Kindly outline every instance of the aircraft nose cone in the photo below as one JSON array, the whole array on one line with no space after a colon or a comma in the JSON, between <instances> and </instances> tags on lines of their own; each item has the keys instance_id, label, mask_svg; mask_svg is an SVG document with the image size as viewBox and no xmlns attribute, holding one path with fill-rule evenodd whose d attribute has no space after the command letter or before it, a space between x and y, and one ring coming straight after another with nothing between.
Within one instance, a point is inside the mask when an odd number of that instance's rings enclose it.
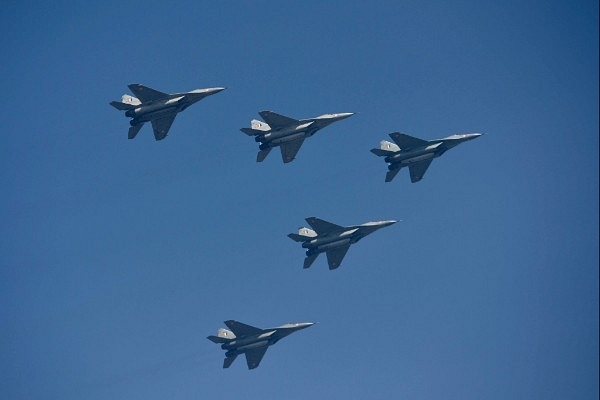
<instances>
[{"instance_id":1,"label":"aircraft nose cone","mask_svg":"<svg viewBox=\"0 0 600 400\"><path fill-rule=\"evenodd\" d=\"M341 113L337 114L338 119L344 119L349 117L355 114L353 113Z\"/></svg>"},{"instance_id":2,"label":"aircraft nose cone","mask_svg":"<svg viewBox=\"0 0 600 400\"><path fill-rule=\"evenodd\" d=\"M398 221L394 220L389 220L385 221L382 221L381 225L384 227L386 227L394 224Z\"/></svg>"},{"instance_id":3,"label":"aircraft nose cone","mask_svg":"<svg viewBox=\"0 0 600 400\"><path fill-rule=\"evenodd\" d=\"M224 90L226 89L223 87L215 87L217 88L213 88L207 89L207 92L211 94L215 94Z\"/></svg>"}]
</instances>

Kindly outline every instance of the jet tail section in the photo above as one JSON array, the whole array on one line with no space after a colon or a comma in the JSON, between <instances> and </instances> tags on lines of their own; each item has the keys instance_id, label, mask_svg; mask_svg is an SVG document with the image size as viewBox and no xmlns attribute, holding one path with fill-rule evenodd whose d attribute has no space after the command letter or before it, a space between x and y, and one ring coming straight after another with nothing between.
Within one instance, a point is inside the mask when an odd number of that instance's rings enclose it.
<instances>
[{"instance_id":1,"label":"jet tail section","mask_svg":"<svg viewBox=\"0 0 600 400\"><path fill-rule=\"evenodd\" d=\"M236 336L232 331L222 328L220 328L217 333L217 336L213 336L213 335L206 337L210 340L215 343L219 344L228 342L236 338Z\"/></svg>"},{"instance_id":2,"label":"jet tail section","mask_svg":"<svg viewBox=\"0 0 600 400\"><path fill-rule=\"evenodd\" d=\"M241 128L241 131L246 134L250 136L255 136L260 135L270 130L271 129L269 125L265 123L255 119L251 121L251 128Z\"/></svg>"},{"instance_id":3,"label":"jet tail section","mask_svg":"<svg viewBox=\"0 0 600 400\"><path fill-rule=\"evenodd\" d=\"M262 162L267 156L271 150L272 148L269 147L269 148L262 150L259 151L257 155L257 162Z\"/></svg>"},{"instance_id":4,"label":"jet tail section","mask_svg":"<svg viewBox=\"0 0 600 400\"><path fill-rule=\"evenodd\" d=\"M125 111L129 110L134 109L141 104L140 100L135 97L125 94L123 95L122 96L122 102L114 101L109 104L121 111Z\"/></svg>"},{"instance_id":5,"label":"jet tail section","mask_svg":"<svg viewBox=\"0 0 600 400\"><path fill-rule=\"evenodd\" d=\"M296 233L294 233L288 234L288 237L297 242L304 242L308 240L317 236L316 232L314 230L304 227L299 228L297 235Z\"/></svg>"},{"instance_id":6,"label":"jet tail section","mask_svg":"<svg viewBox=\"0 0 600 400\"><path fill-rule=\"evenodd\" d=\"M253 130L264 131L262 132L271 130L271 128L267 123L254 119L251 122L251 127Z\"/></svg>"},{"instance_id":7,"label":"jet tail section","mask_svg":"<svg viewBox=\"0 0 600 400\"><path fill-rule=\"evenodd\" d=\"M237 356L237 354L232 354L234 355L225 358L223 364L223 368L229 368L231 365L235 360Z\"/></svg>"},{"instance_id":8,"label":"jet tail section","mask_svg":"<svg viewBox=\"0 0 600 400\"><path fill-rule=\"evenodd\" d=\"M128 133L128 139L134 139L138 133L141 129L143 125L143 123L140 123L136 125L130 127Z\"/></svg>"},{"instance_id":9,"label":"jet tail section","mask_svg":"<svg viewBox=\"0 0 600 400\"><path fill-rule=\"evenodd\" d=\"M401 169L402 168L394 168L396 169L390 170L388 171L386 175L385 182L391 182Z\"/></svg>"},{"instance_id":10,"label":"jet tail section","mask_svg":"<svg viewBox=\"0 0 600 400\"><path fill-rule=\"evenodd\" d=\"M318 256L320 254L318 253L305 257L303 268L306 269L310 267L314 262Z\"/></svg>"},{"instance_id":11,"label":"jet tail section","mask_svg":"<svg viewBox=\"0 0 600 400\"><path fill-rule=\"evenodd\" d=\"M388 156L400 151L400 150L399 146L394 143L384 140L383 139L380 143L380 147L378 148L372 149L371 152L378 156Z\"/></svg>"}]
</instances>

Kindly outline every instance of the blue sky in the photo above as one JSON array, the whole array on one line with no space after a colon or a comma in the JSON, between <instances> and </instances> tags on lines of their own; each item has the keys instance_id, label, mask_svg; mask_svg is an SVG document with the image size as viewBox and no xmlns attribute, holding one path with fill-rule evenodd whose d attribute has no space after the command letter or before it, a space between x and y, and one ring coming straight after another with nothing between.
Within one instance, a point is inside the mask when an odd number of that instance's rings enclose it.
<instances>
[{"instance_id":1,"label":"blue sky","mask_svg":"<svg viewBox=\"0 0 600 400\"><path fill-rule=\"evenodd\" d=\"M328 2L233 2L128 4L123 2L30 4L13 2L2 7L0 35L4 140L0 150L0 235L0 393L10 399L156 399L221 398L594 399L598 398L598 261L598 3L578 1ZM127 140L128 119L107 104L120 97L134 81L169 93L219 85L228 88L179 114L166 140L155 142L148 126L133 140ZM284 165L275 151L261 165L255 162L257 143L239 131L264 108L301 119L338 111L357 113L308 139L294 162ZM323 256L308 270L302 270L303 250L287 237L310 215L345 225L385 219L403 220L353 245L339 270L329 271ZM405 170L385 184L386 164L368 151L396 130L429 140L461 132L482 132L487 135L458 147L433 162L423 181L412 185ZM221 369L223 352L207 339L228 318L265 328L299 320L320 322L270 348L259 368L250 372L240 359L228 370Z\"/></svg>"}]
</instances>

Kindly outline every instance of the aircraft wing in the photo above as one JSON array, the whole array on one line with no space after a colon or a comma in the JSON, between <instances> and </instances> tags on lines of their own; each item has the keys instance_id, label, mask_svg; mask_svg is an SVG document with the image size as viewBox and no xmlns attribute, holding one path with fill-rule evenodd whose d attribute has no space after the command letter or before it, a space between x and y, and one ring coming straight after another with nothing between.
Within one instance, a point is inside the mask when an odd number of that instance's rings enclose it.
<instances>
[{"instance_id":1,"label":"aircraft wing","mask_svg":"<svg viewBox=\"0 0 600 400\"><path fill-rule=\"evenodd\" d=\"M280 148L282 157L284 163L288 163L292 161L295 157L300 148L303 144L304 138L288 141L280 144Z\"/></svg>"},{"instance_id":2,"label":"aircraft wing","mask_svg":"<svg viewBox=\"0 0 600 400\"><path fill-rule=\"evenodd\" d=\"M247 364L249 369L253 369L258 367L268 348L267 346L260 347L249 349L245 352Z\"/></svg>"},{"instance_id":3,"label":"aircraft wing","mask_svg":"<svg viewBox=\"0 0 600 400\"><path fill-rule=\"evenodd\" d=\"M271 111L261 111L259 113L264 120L271 128L275 130L284 127L298 125L301 123L298 120L278 114Z\"/></svg>"},{"instance_id":4,"label":"aircraft wing","mask_svg":"<svg viewBox=\"0 0 600 400\"><path fill-rule=\"evenodd\" d=\"M140 84L131 84L127 86L139 100L143 103L141 104L151 102L157 100L166 98L170 95L147 87Z\"/></svg>"},{"instance_id":5,"label":"aircraft wing","mask_svg":"<svg viewBox=\"0 0 600 400\"><path fill-rule=\"evenodd\" d=\"M259 334L264 330L233 320L225 321L226 326L238 337L250 336Z\"/></svg>"},{"instance_id":6,"label":"aircraft wing","mask_svg":"<svg viewBox=\"0 0 600 400\"><path fill-rule=\"evenodd\" d=\"M165 138L176 116L176 113L174 113L158 119L155 119L151 121L154 133L155 138L157 141Z\"/></svg>"},{"instance_id":7,"label":"aircraft wing","mask_svg":"<svg viewBox=\"0 0 600 400\"><path fill-rule=\"evenodd\" d=\"M307 222L313 229L318 235L331 233L337 231L342 231L346 228L315 217L309 217L305 219Z\"/></svg>"},{"instance_id":8,"label":"aircraft wing","mask_svg":"<svg viewBox=\"0 0 600 400\"><path fill-rule=\"evenodd\" d=\"M409 165L411 181L413 183L420 181L433 160L434 159L428 159Z\"/></svg>"},{"instance_id":9,"label":"aircraft wing","mask_svg":"<svg viewBox=\"0 0 600 400\"><path fill-rule=\"evenodd\" d=\"M331 270L335 269L340 266L341 263L346 254L350 247L349 243L348 245L343 246L330 250L326 252L329 268Z\"/></svg>"},{"instance_id":10,"label":"aircraft wing","mask_svg":"<svg viewBox=\"0 0 600 400\"><path fill-rule=\"evenodd\" d=\"M396 132L389 135L395 143L399 146L401 150L405 150L413 148L422 147L429 145L429 141L417 138L401 133Z\"/></svg>"}]
</instances>

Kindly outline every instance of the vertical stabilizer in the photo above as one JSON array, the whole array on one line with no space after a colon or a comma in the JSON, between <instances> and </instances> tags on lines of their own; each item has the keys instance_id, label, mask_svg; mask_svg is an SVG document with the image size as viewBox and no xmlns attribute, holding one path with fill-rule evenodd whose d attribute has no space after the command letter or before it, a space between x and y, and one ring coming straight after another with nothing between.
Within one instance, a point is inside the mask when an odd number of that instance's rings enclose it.
<instances>
[{"instance_id":1,"label":"vertical stabilizer","mask_svg":"<svg viewBox=\"0 0 600 400\"><path fill-rule=\"evenodd\" d=\"M140 105L141 103L141 101L137 98L130 95L125 94L123 95L122 96L122 103L127 104L134 106Z\"/></svg>"},{"instance_id":2,"label":"vertical stabilizer","mask_svg":"<svg viewBox=\"0 0 600 400\"><path fill-rule=\"evenodd\" d=\"M236 335L231 331L224 328L219 328L217 334L218 337L231 340L236 338Z\"/></svg>"},{"instance_id":3,"label":"vertical stabilizer","mask_svg":"<svg viewBox=\"0 0 600 400\"><path fill-rule=\"evenodd\" d=\"M254 119L251 122L251 128L255 130L265 131L269 131L271 128L267 123Z\"/></svg>"}]
</instances>

